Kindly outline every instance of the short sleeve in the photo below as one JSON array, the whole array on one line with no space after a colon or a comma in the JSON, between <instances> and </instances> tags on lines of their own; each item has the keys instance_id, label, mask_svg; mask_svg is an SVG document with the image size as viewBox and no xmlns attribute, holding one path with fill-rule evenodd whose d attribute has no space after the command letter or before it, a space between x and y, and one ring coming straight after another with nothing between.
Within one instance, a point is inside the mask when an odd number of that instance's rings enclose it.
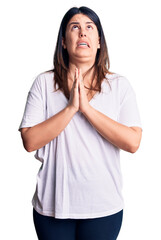
<instances>
[{"instance_id":1,"label":"short sleeve","mask_svg":"<svg viewBox=\"0 0 161 240\"><path fill-rule=\"evenodd\" d=\"M123 81L120 82L120 104L119 113L118 122L129 127L135 126L138 127L142 128L142 125L139 111L137 102L136 95L133 88L130 83L126 78L123 78Z\"/></svg>"},{"instance_id":2,"label":"short sleeve","mask_svg":"<svg viewBox=\"0 0 161 240\"><path fill-rule=\"evenodd\" d=\"M44 109L43 98L41 82L40 80L41 80L39 76L37 76L37 77L34 81L28 93L28 94L25 107L24 112L21 123L18 130L20 131L21 128L27 127L31 127L40 123L44 121L45 119Z\"/></svg>"}]
</instances>

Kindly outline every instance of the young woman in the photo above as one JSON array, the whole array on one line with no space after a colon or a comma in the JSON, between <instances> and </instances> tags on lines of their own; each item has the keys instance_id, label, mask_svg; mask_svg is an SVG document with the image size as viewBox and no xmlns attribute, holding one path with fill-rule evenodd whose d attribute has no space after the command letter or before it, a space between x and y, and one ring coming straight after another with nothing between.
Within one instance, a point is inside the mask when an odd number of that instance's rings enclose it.
<instances>
[{"instance_id":1,"label":"young woman","mask_svg":"<svg viewBox=\"0 0 161 240\"><path fill-rule=\"evenodd\" d=\"M108 52L102 27L99 18L94 11L86 7L70 8L63 18L59 31L54 57L54 69L43 73L39 74L33 83L29 92L22 121L19 128L25 149L29 152L36 150L35 158L43 162L38 173L36 190L32 200L34 225L37 233L38 239L45 240L115 240L119 233L122 222L124 204L121 191L122 185L119 154L121 149L134 154L139 147L142 133L141 123L134 90L128 80L119 74L110 72Z\"/></svg>"}]
</instances>

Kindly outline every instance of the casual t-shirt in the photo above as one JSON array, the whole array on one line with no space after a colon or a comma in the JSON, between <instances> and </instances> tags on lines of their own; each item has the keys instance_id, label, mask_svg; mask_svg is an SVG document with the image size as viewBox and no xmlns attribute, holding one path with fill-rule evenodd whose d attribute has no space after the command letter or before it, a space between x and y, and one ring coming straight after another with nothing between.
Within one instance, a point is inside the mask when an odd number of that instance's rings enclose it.
<instances>
[{"instance_id":1,"label":"casual t-shirt","mask_svg":"<svg viewBox=\"0 0 161 240\"><path fill-rule=\"evenodd\" d=\"M96 218L110 215L118 212L124 208L124 203L122 195L122 179L120 167L120 149L113 145L100 134L90 123L82 113L78 111L65 128L59 135L43 147L36 151L35 158L41 161L41 166L38 172L36 189L32 200L32 204L36 211L43 215L64 219L68 218L77 219ZM95 95L89 102L91 106L112 119L127 126L135 126L142 127L136 100L136 95L129 81L123 76L115 73L113 74L107 74L102 83L102 92ZM68 100L61 90L54 92L54 72L46 72L38 75L34 81L28 93L24 114L19 128L30 127L42 122L64 109L68 105Z\"/></svg>"}]
</instances>

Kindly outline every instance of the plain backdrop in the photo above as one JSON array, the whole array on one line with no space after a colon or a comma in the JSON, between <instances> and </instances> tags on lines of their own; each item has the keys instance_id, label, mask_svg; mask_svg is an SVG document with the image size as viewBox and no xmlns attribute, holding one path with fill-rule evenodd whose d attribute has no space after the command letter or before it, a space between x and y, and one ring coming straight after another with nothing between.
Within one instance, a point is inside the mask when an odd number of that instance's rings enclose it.
<instances>
[{"instance_id":1,"label":"plain backdrop","mask_svg":"<svg viewBox=\"0 0 161 240\"><path fill-rule=\"evenodd\" d=\"M161 41L160 23L161 19L159 0L150 1L146 0L111 0L101 1L77 0L59 1L49 0L43 1L39 0L15 1L8 0L0 3L0 42L0 75L1 79L0 88L0 110L1 114L0 121L0 145L1 149L0 154L0 238L4 240L8 239L25 240L37 240L33 223L31 202L36 186L36 176L41 164L34 156L35 152L27 153L23 147L18 128L22 119L28 91L35 78L39 73L51 69L53 65L53 56L60 22L68 9L74 6L78 7L85 6L92 8L99 16L102 24L108 47L111 65L110 70L128 78L136 93L140 113L143 127L143 136L139 150L134 155L121 150L121 166L124 186L123 191L125 203L123 225L118 240L128 240L161 239L160 225L161 201L160 187L161 183L161 158L160 154L161 116L160 112L161 94L161 75L160 71Z\"/></svg>"}]
</instances>

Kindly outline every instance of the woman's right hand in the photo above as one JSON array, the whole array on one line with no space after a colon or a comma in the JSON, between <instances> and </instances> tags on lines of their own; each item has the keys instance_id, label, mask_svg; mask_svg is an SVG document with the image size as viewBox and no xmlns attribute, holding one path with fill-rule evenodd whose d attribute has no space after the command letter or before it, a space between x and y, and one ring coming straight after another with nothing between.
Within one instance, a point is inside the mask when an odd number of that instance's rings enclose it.
<instances>
[{"instance_id":1,"label":"woman's right hand","mask_svg":"<svg viewBox=\"0 0 161 240\"><path fill-rule=\"evenodd\" d=\"M78 75L78 70L76 67L75 72L74 80L73 84L70 94L69 103L68 101L68 106L74 109L75 112L76 110L76 113L79 109L79 93L78 80L79 82Z\"/></svg>"}]
</instances>

